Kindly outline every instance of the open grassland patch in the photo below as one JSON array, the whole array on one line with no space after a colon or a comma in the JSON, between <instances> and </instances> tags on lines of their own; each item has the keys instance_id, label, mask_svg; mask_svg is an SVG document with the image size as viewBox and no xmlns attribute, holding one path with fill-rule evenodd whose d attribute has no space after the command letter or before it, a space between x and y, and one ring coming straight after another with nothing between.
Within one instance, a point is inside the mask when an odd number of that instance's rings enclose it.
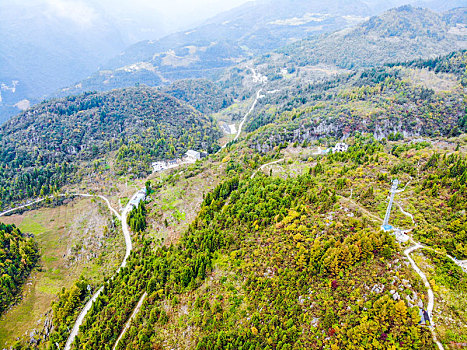
<instances>
[{"instance_id":1,"label":"open grassland patch","mask_svg":"<svg viewBox=\"0 0 467 350\"><path fill-rule=\"evenodd\" d=\"M53 208L45 208L1 218L1 222L16 224L23 232L33 234L39 246L41 256L37 267L31 274L24 287L21 301L5 313L0 319L0 346L9 345L18 337L30 332L35 328L41 328L51 309L51 304L63 287L68 288L82 275L89 279L93 285L97 286L102 283L104 275L110 275L116 268L122 258L124 247L123 239L120 229L104 233L104 227L108 226L110 215L106 206L99 201L88 199L76 199L64 205Z\"/></svg>"}]
</instances>

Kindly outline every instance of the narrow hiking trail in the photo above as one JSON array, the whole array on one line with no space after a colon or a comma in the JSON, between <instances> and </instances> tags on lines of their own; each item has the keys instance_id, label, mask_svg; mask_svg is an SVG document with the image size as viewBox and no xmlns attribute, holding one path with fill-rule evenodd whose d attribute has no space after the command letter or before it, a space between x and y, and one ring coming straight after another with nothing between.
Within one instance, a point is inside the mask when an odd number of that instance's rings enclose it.
<instances>
[{"instance_id":1,"label":"narrow hiking trail","mask_svg":"<svg viewBox=\"0 0 467 350\"><path fill-rule=\"evenodd\" d=\"M412 236L410 238L414 245L404 250L404 254L408 259L411 265L415 272L419 275L423 282L427 291L428 297L427 312L429 316L429 327L432 334L433 340L437 346L439 350L444 350L442 343L438 339L436 334L435 325L433 318L434 302L434 293L428 280L424 273L415 262L411 257L410 254L415 251L422 248L427 248L420 243L414 240ZM416 224L413 215L405 211L402 207L400 203L395 202L395 203L403 214L411 219L414 226ZM408 182L406 185L400 192L403 192L407 188Z\"/></svg>"},{"instance_id":2,"label":"narrow hiking trail","mask_svg":"<svg viewBox=\"0 0 467 350\"><path fill-rule=\"evenodd\" d=\"M411 219L413 225L414 224L415 226L415 223L413 215L405 211L404 210L401 205L400 203L396 202L394 202L398 207L402 213L403 214Z\"/></svg>"},{"instance_id":3,"label":"narrow hiking trail","mask_svg":"<svg viewBox=\"0 0 467 350\"><path fill-rule=\"evenodd\" d=\"M147 292L144 292L133 312L128 320L125 325L122 331L113 347L113 350L116 350L118 344L123 337L126 332L130 326L131 324L131 322L138 313L141 308L143 303L147 296Z\"/></svg>"}]
</instances>

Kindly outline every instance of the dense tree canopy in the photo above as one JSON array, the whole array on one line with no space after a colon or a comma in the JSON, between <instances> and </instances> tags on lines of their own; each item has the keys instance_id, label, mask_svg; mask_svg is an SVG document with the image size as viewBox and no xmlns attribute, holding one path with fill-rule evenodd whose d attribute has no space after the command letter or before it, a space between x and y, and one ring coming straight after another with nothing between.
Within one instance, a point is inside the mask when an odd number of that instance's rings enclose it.
<instances>
[{"instance_id":1,"label":"dense tree canopy","mask_svg":"<svg viewBox=\"0 0 467 350\"><path fill-rule=\"evenodd\" d=\"M20 230L13 225L7 225L0 223L0 310L0 314L8 307L20 290L23 283L36 263L39 256L37 247L33 238L24 236Z\"/></svg>"}]
</instances>

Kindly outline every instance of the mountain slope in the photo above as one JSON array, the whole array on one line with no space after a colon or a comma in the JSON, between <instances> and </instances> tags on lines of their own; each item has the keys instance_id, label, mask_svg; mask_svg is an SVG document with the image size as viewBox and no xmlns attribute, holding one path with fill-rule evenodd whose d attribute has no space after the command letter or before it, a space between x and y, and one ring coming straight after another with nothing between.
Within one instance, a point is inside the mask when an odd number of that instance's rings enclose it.
<instances>
[{"instance_id":1,"label":"mountain slope","mask_svg":"<svg viewBox=\"0 0 467 350\"><path fill-rule=\"evenodd\" d=\"M202 25L189 31L173 34L156 41L144 41L127 48L124 52L108 62L103 69L77 84L66 89L63 93L75 93L90 90L102 90L133 85L138 82L154 86L168 83L178 79L211 77L245 59L267 52L311 35L330 32L347 27L363 21L365 17L375 13L363 2L359 0L346 1L334 0L325 2L301 0L267 0L247 3L240 7L215 17Z\"/></svg>"},{"instance_id":2,"label":"mountain slope","mask_svg":"<svg viewBox=\"0 0 467 350\"><path fill-rule=\"evenodd\" d=\"M414 8L409 5L385 12L382 16L374 17L352 29L338 32L319 38L304 40L279 51L288 65L303 66L323 64L346 68L377 66L388 62L401 61L424 57L436 56L458 50L467 48L467 34L465 16L467 9L462 8L448 12L443 16L426 9Z\"/></svg>"},{"instance_id":3,"label":"mountain slope","mask_svg":"<svg viewBox=\"0 0 467 350\"><path fill-rule=\"evenodd\" d=\"M458 135L467 128L465 91L466 51L438 59L370 69L315 86L308 84L269 94L265 90L250 118L254 121L268 112L270 123L248 134L245 139L230 145L198 166L187 169L187 180L197 172L206 177L216 163L227 163L221 184L205 195L197 215L176 245L163 246L141 234L141 245L129 263L130 267L108 283L80 330L81 335L74 345L75 349L105 349L106 343L114 344L140 297L145 300L117 349L173 348L188 349L424 349L435 350L431 329L421 325L420 312L429 308L429 294L436 293L436 308L430 318L436 326L434 332L445 345L465 341L466 275L445 252L460 259L467 258L466 214L467 192L466 138ZM412 256L428 275L435 276L426 284L415 274L404 252L413 242L395 242L394 234L381 230L391 180L396 178L402 182L389 222L437 252L445 260L424 262L426 250ZM145 203L145 224L158 228L160 206L156 199L162 187L174 192L172 180L165 184L158 178L156 194ZM349 146L347 152L325 153L314 146L334 145L343 135Z\"/></svg>"},{"instance_id":4,"label":"mountain slope","mask_svg":"<svg viewBox=\"0 0 467 350\"><path fill-rule=\"evenodd\" d=\"M359 0L346 1L336 0L325 2L298 0L282 0L274 1L265 0L249 3L215 17L201 26L190 31L177 33L166 37L154 42L141 42L129 48L121 55L110 61L106 67L113 69L142 61L157 63L156 57L167 57L168 51L173 50L175 54L181 58L188 56L193 59L199 56L199 60L208 63L212 59L220 65L226 66L222 61L212 56L214 51L228 53L228 59L233 59L272 50L294 40L315 33L326 32L344 27L353 21L349 16L367 16L371 13L367 5ZM170 69L170 64L162 63L160 68L163 72ZM199 49L194 53L188 53L190 46ZM202 49L210 50L203 54ZM188 66L196 67L195 63Z\"/></svg>"},{"instance_id":5,"label":"mountain slope","mask_svg":"<svg viewBox=\"0 0 467 350\"><path fill-rule=\"evenodd\" d=\"M204 79L199 79L195 80L182 80L161 88L161 91L187 103L201 112L206 114L218 112L220 110L232 104L233 98L226 92L211 81Z\"/></svg>"},{"instance_id":6,"label":"mountain slope","mask_svg":"<svg viewBox=\"0 0 467 350\"><path fill-rule=\"evenodd\" d=\"M369 69L343 77L332 79L320 84L303 84L293 86L265 97L259 101L256 116L249 119L245 130L251 133L247 138L250 146L264 153L285 142L306 143L329 138L335 140L345 139L356 132L369 133L379 140L393 134L400 133L408 137L435 136L457 136L467 130L466 102L464 88L467 83L465 72L467 60L467 53L463 51L443 57L426 61L417 61Z\"/></svg>"},{"instance_id":7,"label":"mountain slope","mask_svg":"<svg viewBox=\"0 0 467 350\"><path fill-rule=\"evenodd\" d=\"M13 225L6 225L0 222L0 257L1 261L0 270L0 284L2 287L0 293L0 315L8 308L10 304L21 289L21 286L25 281L38 259L38 250L36 242L32 238L25 235L17 228Z\"/></svg>"},{"instance_id":8,"label":"mountain slope","mask_svg":"<svg viewBox=\"0 0 467 350\"><path fill-rule=\"evenodd\" d=\"M209 150L217 140L219 133L211 121L189 106L170 96L163 94L152 88L143 87L112 91L105 93L88 93L42 103L13 118L0 127L0 181L2 189L0 196L3 203L51 193L67 182L72 181L71 176L77 168L82 169L90 162L96 159L108 157L107 162L113 163L112 172L140 175L149 173L151 161L179 156L190 148Z\"/></svg>"},{"instance_id":9,"label":"mountain slope","mask_svg":"<svg viewBox=\"0 0 467 350\"><path fill-rule=\"evenodd\" d=\"M88 90L106 90L111 88L134 85L139 82L154 86L167 84L178 79L223 76L226 68L236 65L234 69L243 69L247 66L263 66L261 73L273 79L284 74L284 68L293 72L296 67L306 67L304 79L315 78L324 72L361 67L375 66L383 63L442 54L467 47L467 33L464 8L459 8L440 14L427 10L406 6L390 10L359 25L353 26L363 21L365 16L380 10L383 5L370 8L365 3L335 1L324 4L302 1L295 2L293 7L285 0L271 4L266 2L245 5L236 10L217 17L203 26L188 32L175 34L154 42L141 42L131 47L109 63L109 69L99 71L74 86L62 90L60 94L75 93ZM241 61L277 48L291 42L295 42L272 54L236 66ZM345 27L349 28L330 34L325 34ZM311 65L312 75L306 73ZM313 66L324 66L313 71Z\"/></svg>"}]
</instances>

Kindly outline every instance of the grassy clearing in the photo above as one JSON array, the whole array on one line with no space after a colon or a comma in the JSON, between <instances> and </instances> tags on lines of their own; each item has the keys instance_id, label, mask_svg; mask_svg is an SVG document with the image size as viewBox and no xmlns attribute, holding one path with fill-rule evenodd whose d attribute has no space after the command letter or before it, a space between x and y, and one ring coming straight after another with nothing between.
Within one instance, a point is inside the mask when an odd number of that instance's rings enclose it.
<instances>
[{"instance_id":1,"label":"grassy clearing","mask_svg":"<svg viewBox=\"0 0 467 350\"><path fill-rule=\"evenodd\" d=\"M39 246L41 255L38 268L34 269L25 285L22 295L22 300L5 313L0 319L0 346L7 346L12 344L17 337L28 334L35 328L41 328L51 308L51 304L62 287L69 288L81 274L90 280L92 284L98 285L102 282L105 275L110 275L117 267L123 255L124 247L123 237L119 230L105 237L103 233L110 217L108 210L101 202L88 199L77 199L65 205L54 208L46 208L2 218L1 222L15 224L24 232L34 234Z\"/></svg>"},{"instance_id":2,"label":"grassy clearing","mask_svg":"<svg viewBox=\"0 0 467 350\"><path fill-rule=\"evenodd\" d=\"M150 201L149 206L154 208L148 211L151 213L148 219L150 224L149 236L155 239L161 239L167 244L176 242L180 236L186 229L195 217L203 199L203 194L206 193L217 185L219 181L219 177L223 172L225 166L218 162L207 161L210 162L195 166L190 166L185 169L178 169L171 172L166 172L152 175L151 180L154 185L160 183L161 187L147 199ZM199 165L203 169L196 169Z\"/></svg>"}]
</instances>

